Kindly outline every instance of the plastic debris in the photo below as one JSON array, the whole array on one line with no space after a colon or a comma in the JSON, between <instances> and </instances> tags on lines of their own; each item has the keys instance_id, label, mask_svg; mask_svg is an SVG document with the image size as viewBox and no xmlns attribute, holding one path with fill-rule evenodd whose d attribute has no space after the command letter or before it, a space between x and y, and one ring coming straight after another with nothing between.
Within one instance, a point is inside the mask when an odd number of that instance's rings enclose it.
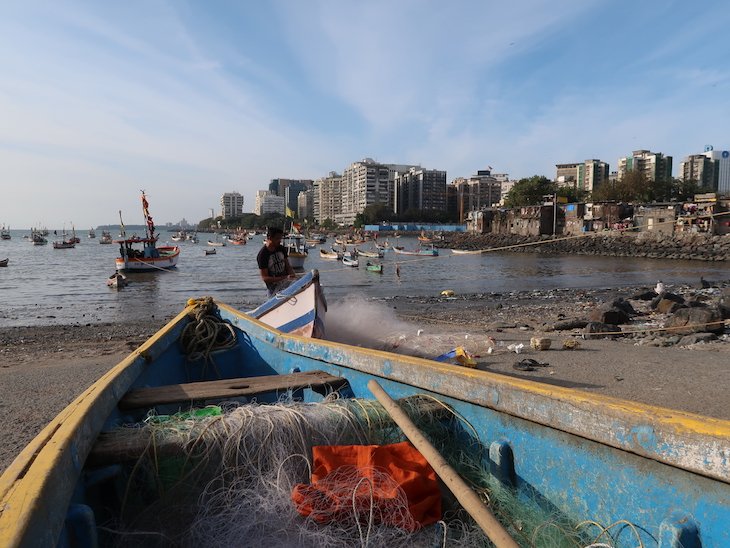
<instances>
[{"instance_id":1,"label":"plastic debris","mask_svg":"<svg viewBox=\"0 0 730 548\"><path fill-rule=\"evenodd\" d=\"M421 336L421 334L425 331L422 329L418 329L417 332L417 336Z\"/></svg>"},{"instance_id":2,"label":"plastic debris","mask_svg":"<svg viewBox=\"0 0 730 548\"><path fill-rule=\"evenodd\" d=\"M449 290L445 290L441 291L440 295L446 297L451 297L455 296L455 292L453 290L447 289Z\"/></svg>"},{"instance_id":3,"label":"plastic debris","mask_svg":"<svg viewBox=\"0 0 730 548\"><path fill-rule=\"evenodd\" d=\"M477 365L473 355L468 352L462 347L458 346L452 350L435 358L435 361L444 362L453 358L460 365L473 368Z\"/></svg>"},{"instance_id":4,"label":"plastic debris","mask_svg":"<svg viewBox=\"0 0 730 548\"><path fill-rule=\"evenodd\" d=\"M525 345L523 343L515 344L514 343L507 346L507 349L518 354L521 353L524 348Z\"/></svg>"}]
</instances>

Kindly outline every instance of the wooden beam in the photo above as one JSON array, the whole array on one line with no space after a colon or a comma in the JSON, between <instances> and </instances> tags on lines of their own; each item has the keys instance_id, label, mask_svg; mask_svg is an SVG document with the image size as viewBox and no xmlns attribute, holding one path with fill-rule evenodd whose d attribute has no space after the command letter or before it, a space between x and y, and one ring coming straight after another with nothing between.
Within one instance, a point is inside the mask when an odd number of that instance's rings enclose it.
<instances>
[{"instance_id":1,"label":"wooden beam","mask_svg":"<svg viewBox=\"0 0 730 548\"><path fill-rule=\"evenodd\" d=\"M281 375L275 375L218 380L135 389L127 393L119 402L119 409L133 409L173 403L190 402L198 400L221 400L231 398L257 395L272 392L282 392L288 390L325 387L334 390L346 384L347 380L341 377L334 376L322 371L312 371Z\"/></svg>"}]
</instances>

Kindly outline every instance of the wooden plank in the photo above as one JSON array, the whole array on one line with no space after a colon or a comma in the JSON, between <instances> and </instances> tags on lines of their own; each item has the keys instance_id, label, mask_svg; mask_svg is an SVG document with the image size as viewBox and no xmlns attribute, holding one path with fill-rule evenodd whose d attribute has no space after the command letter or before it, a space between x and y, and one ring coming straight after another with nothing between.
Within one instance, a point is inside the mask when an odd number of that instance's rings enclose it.
<instances>
[{"instance_id":1,"label":"wooden plank","mask_svg":"<svg viewBox=\"0 0 730 548\"><path fill-rule=\"evenodd\" d=\"M311 387L328 387L334 389L338 388L347 382L344 378L331 375L322 371L311 371L282 375L275 375L256 377L248 377L162 386L136 389L129 392L120 400L119 405L120 409L133 409L173 403L232 398Z\"/></svg>"}]
</instances>

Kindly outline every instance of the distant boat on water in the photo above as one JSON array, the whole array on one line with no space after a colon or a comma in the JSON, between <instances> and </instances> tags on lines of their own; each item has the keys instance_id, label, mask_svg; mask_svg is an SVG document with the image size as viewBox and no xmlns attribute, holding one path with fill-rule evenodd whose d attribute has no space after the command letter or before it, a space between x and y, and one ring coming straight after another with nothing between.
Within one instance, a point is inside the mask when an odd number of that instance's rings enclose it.
<instances>
[{"instance_id":1,"label":"distant boat on water","mask_svg":"<svg viewBox=\"0 0 730 548\"><path fill-rule=\"evenodd\" d=\"M180 252L180 248L176 246L166 246L156 247L158 237L155 233L155 226L152 218L148 210L148 202L143 190L141 196L143 213L146 223L146 238L135 237L126 238L125 229L123 223L121 225L122 239L116 241L120 246L120 256L115 260L117 272L141 272L161 270L166 270L176 266ZM142 249L137 248L141 245Z\"/></svg>"},{"instance_id":2,"label":"distant boat on water","mask_svg":"<svg viewBox=\"0 0 730 548\"><path fill-rule=\"evenodd\" d=\"M91 228L88 233L88 238L92 239L97 237L94 229L92 228Z\"/></svg>"},{"instance_id":3,"label":"distant boat on water","mask_svg":"<svg viewBox=\"0 0 730 548\"><path fill-rule=\"evenodd\" d=\"M7 228L3 225L2 229L0 229L0 239L5 240L11 240L10 227L7 227Z\"/></svg>"},{"instance_id":4,"label":"distant boat on water","mask_svg":"<svg viewBox=\"0 0 730 548\"><path fill-rule=\"evenodd\" d=\"M100 244L111 244L113 243L113 239L110 232L108 231L103 230L100 238L99 241Z\"/></svg>"}]
</instances>

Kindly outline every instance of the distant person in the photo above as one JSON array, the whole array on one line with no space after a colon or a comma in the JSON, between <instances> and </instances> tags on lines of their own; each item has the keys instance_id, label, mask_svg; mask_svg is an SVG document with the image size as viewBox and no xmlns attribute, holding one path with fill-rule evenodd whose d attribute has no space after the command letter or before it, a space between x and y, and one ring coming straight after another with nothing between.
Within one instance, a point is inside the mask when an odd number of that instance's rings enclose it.
<instances>
[{"instance_id":1,"label":"distant person","mask_svg":"<svg viewBox=\"0 0 730 548\"><path fill-rule=\"evenodd\" d=\"M261 279L265 282L270 297L289 286L296 278L294 270L288 261L287 250L281 243L284 236L283 230L279 228L269 228L264 244L257 256L257 261L260 272Z\"/></svg>"}]
</instances>

